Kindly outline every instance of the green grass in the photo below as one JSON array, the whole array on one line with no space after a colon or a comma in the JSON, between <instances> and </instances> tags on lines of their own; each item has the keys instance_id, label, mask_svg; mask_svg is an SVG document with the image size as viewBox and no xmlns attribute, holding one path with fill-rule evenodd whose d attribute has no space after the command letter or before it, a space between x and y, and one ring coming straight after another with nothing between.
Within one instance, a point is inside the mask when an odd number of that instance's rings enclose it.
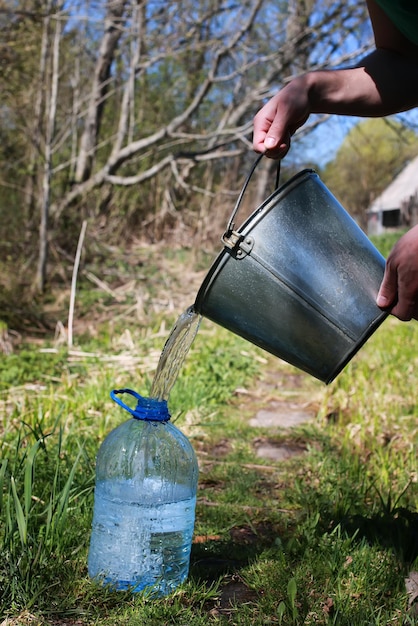
<instances>
[{"instance_id":1,"label":"green grass","mask_svg":"<svg viewBox=\"0 0 418 626\"><path fill-rule=\"evenodd\" d=\"M371 240L385 258L388 256L393 246L406 231L399 231L389 232L381 235L375 236L370 237Z\"/></svg>"},{"instance_id":2,"label":"green grass","mask_svg":"<svg viewBox=\"0 0 418 626\"><path fill-rule=\"evenodd\" d=\"M66 347L53 352L39 352L42 347L52 348L52 342L25 346L0 361L0 413L2 428L0 455L0 620L9 619L9 624L184 626L222 625L263 626L267 624L361 626L407 623L404 579L410 570L418 567L418 471L417 464L418 326L388 319L329 388L302 374L303 396L316 404L316 420L287 434L248 426L249 418L270 399L286 399L279 381L296 370L204 320L170 397L171 418L189 436L199 457L200 474L195 534L189 579L169 597L156 600L141 594L116 593L98 588L88 579L86 564L92 513L95 454L107 433L126 418L109 397L109 389L126 386L146 394L149 390L158 355L176 315L148 311L142 322L106 320L77 335L78 348L91 355L75 357ZM278 442L283 440L304 445L307 453L280 463L257 458L254 444L262 437ZM276 373L278 388L264 392L263 381L270 370ZM129 324L129 346L121 341ZM164 319L167 332L158 332ZM127 357L115 362L108 356Z\"/></svg>"}]
</instances>

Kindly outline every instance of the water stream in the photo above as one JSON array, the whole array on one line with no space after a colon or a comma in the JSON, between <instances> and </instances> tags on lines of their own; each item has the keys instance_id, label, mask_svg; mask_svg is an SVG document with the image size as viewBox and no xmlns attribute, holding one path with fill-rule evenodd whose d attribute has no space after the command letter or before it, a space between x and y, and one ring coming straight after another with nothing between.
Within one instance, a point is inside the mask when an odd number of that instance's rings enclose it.
<instances>
[{"instance_id":1,"label":"water stream","mask_svg":"<svg viewBox=\"0 0 418 626\"><path fill-rule=\"evenodd\" d=\"M180 315L171 332L166 342L162 351L151 388L150 397L162 400L168 400L172 388L178 376L179 372L196 335L201 321L201 315L195 312L193 306L190 306Z\"/></svg>"}]
</instances>

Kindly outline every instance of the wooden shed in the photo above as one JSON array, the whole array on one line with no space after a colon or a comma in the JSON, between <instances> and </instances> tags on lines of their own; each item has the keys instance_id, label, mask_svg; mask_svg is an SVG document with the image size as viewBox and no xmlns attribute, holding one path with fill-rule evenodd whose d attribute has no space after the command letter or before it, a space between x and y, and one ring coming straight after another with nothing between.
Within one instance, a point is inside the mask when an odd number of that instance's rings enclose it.
<instances>
[{"instance_id":1,"label":"wooden shed","mask_svg":"<svg viewBox=\"0 0 418 626\"><path fill-rule=\"evenodd\" d=\"M418 223L418 155L399 173L381 195L377 197L366 212L367 218L367 231L368 235L381 234L388 231L411 227Z\"/></svg>"}]
</instances>

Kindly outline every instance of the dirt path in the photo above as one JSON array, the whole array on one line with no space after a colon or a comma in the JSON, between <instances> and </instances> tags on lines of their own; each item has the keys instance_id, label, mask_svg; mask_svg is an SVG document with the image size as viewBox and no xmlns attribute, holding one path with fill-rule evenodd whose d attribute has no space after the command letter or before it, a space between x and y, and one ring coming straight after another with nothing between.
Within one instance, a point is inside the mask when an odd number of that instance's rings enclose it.
<instances>
[{"instance_id":1,"label":"dirt path","mask_svg":"<svg viewBox=\"0 0 418 626\"><path fill-rule=\"evenodd\" d=\"M272 433L290 434L293 428L312 421L316 418L321 403L325 388L322 384L303 372L298 371L277 359L267 354L267 366L256 383L255 388L250 390L238 390L239 397L238 409L248 416L249 425L259 430L265 430L265 436L258 437L255 442L258 457L275 461L283 461L293 456L301 454L306 450L305 446L294 441L285 439L279 443L268 435Z\"/></svg>"}]
</instances>

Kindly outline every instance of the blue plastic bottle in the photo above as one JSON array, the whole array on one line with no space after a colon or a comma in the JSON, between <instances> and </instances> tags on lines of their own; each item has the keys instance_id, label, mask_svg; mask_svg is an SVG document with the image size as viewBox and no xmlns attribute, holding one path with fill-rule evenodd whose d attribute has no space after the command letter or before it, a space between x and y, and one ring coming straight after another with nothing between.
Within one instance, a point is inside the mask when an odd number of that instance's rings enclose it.
<instances>
[{"instance_id":1,"label":"blue plastic bottle","mask_svg":"<svg viewBox=\"0 0 418 626\"><path fill-rule=\"evenodd\" d=\"M130 389L111 391L111 397L134 417L113 430L102 444L97 455L94 512L88 562L89 577L119 590L139 591L148 589L157 595L166 595L176 588L188 575L195 514L198 469L196 456L188 439L171 423L166 401L142 397ZM126 405L116 394L128 393L137 399L137 407L133 409Z\"/></svg>"}]
</instances>

